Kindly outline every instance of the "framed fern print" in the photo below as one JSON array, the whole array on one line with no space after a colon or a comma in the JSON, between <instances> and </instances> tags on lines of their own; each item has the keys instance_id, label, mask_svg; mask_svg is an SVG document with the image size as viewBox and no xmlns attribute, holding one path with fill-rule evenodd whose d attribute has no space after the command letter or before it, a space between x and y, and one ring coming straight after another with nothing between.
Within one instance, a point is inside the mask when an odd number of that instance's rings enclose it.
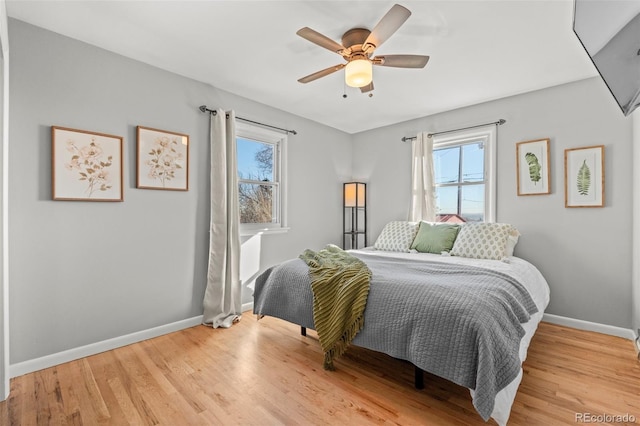
<instances>
[{"instance_id":1,"label":"framed fern print","mask_svg":"<svg viewBox=\"0 0 640 426\"><path fill-rule=\"evenodd\" d=\"M516 144L517 178L517 190L519 196L526 195L542 195L550 193L550 139L540 139L538 140L524 141Z\"/></svg>"},{"instance_id":2,"label":"framed fern print","mask_svg":"<svg viewBox=\"0 0 640 426\"><path fill-rule=\"evenodd\" d=\"M604 158L604 145L579 148L566 149L564 158L565 174L565 207L604 207L604 187L605 181Z\"/></svg>"}]
</instances>

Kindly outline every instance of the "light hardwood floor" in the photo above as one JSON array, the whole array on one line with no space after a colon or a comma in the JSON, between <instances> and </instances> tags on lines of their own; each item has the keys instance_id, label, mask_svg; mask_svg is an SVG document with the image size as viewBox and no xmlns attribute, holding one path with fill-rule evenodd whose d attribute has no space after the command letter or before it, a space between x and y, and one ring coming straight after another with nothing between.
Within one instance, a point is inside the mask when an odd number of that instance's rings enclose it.
<instances>
[{"instance_id":1,"label":"light hardwood floor","mask_svg":"<svg viewBox=\"0 0 640 426\"><path fill-rule=\"evenodd\" d=\"M303 338L297 326L272 318L259 320L247 313L239 323L226 330L199 326L12 379L10 399L0 404L0 425L98 425L150 424L155 425L345 425L388 424L413 425L485 425L473 408L468 390L431 375L425 375L425 390L413 389L413 367L408 363L353 346L336 363L337 371L327 372L322 369L322 354L314 331ZM636 416L636 424L640 424L640 367L631 341L619 338L542 323L531 344L523 378L511 415L510 425L576 425L576 413L620 415L628 413Z\"/></svg>"}]
</instances>

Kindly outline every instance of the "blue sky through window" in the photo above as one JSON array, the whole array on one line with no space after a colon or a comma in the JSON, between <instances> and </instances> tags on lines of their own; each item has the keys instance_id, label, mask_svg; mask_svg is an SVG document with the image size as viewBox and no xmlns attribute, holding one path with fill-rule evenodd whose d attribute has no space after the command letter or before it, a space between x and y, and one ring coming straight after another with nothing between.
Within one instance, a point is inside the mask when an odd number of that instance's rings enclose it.
<instances>
[{"instance_id":1,"label":"blue sky through window","mask_svg":"<svg viewBox=\"0 0 640 426\"><path fill-rule=\"evenodd\" d=\"M238 174L239 178L249 179L256 178L264 178L264 170L261 170L259 162L256 159L256 154L267 146L271 147L271 145L244 138L238 137L236 140L237 148ZM268 180L272 181L274 177L270 176Z\"/></svg>"},{"instance_id":2,"label":"blue sky through window","mask_svg":"<svg viewBox=\"0 0 640 426\"><path fill-rule=\"evenodd\" d=\"M436 208L438 214L459 214L469 220L482 220L484 209L484 184L480 183L484 180L484 151L482 143L471 143L444 148L434 149L433 153L434 163L434 175L436 184L449 184L478 182L478 185L436 187Z\"/></svg>"}]
</instances>

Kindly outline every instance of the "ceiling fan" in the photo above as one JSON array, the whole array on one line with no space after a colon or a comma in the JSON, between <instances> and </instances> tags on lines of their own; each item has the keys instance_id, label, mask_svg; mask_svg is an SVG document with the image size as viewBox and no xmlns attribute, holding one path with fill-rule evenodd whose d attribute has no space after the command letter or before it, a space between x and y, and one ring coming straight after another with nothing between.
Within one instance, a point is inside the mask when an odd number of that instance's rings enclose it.
<instances>
[{"instance_id":1,"label":"ceiling fan","mask_svg":"<svg viewBox=\"0 0 640 426\"><path fill-rule=\"evenodd\" d=\"M389 37L395 33L411 14L410 10L396 3L382 18L372 30L361 28L352 28L344 33L340 44L310 28L306 27L298 30L296 34L315 44L339 54L344 58L346 62L321 70L299 79L299 83L307 83L328 75L345 68L345 83L352 87L359 87L362 93L373 91L372 70L372 65L401 68L425 68L430 56L418 55L390 55L372 56L374 50L380 47Z\"/></svg>"}]
</instances>

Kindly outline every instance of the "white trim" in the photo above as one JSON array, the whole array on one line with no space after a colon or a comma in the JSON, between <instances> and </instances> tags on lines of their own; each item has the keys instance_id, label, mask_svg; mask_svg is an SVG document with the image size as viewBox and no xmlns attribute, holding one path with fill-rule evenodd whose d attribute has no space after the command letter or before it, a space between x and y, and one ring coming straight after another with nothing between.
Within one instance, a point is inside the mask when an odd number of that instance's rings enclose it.
<instances>
[{"instance_id":1,"label":"white trim","mask_svg":"<svg viewBox=\"0 0 640 426\"><path fill-rule=\"evenodd\" d=\"M257 125L236 121L236 137L244 138L274 145L276 153L274 160L274 184L278 186L278 197L276 211L277 223L265 224L240 224L240 232L241 236L254 235L260 233L284 233L288 232L288 189L287 184L288 178L287 167L288 139L287 135L264 128Z\"/></svg>"},{"instance_id":2,"label":"white trim","mask_svg":"<svg viewBox=\"0 0 640 426\"><path fill-rule=\"evenodd\" d=\"M631 280L632 278L631 293L632 317L632 327L637 330L640 330L640 167L633 167L632 176L632 269ZM637 164L640 160L640 110L637 110L632 113L632 143L632 158L633 164Z\"/></svg>"},{"instance_id":3,"label":"white trim","mask_svg":"<svg viewBox=\"0 0 640 426\"><path fill-rule=\"evenodd\" d=\"M636 338L633 330L620 327L603 324L581 320L545 313L542 320L554 324L565 326L582 330L591 331L623 338L633 341Z\"/></svg>"},{"instance_id":4,"label":"white trim","mask_svg":"<svg viewBox=\"0 0 640 426\"><path fill-rule=\"evenodd\" d=\"M9 376L12 378L89 356L163 335L202 324L203 315L195 317L137 332L79 347L56 353L42 357L10 365L9 370Z\"/></svg>"},{"instance_id":5,"label":"white trim","mask_svg":"<svg viewBox=\"0 0 640 426\"><path fill-rule=\"evenodd\" d=\"M496 126L492 124L485 129L454 132L445 136L441 136L437 135L433 136L434 149L460 145L471 142L481 140L485 151L484 160L485 161L484 168L485 200L484 222L496 222L497 192L497 137Z\"/></svg>"},{"instance_id":6,"label":"white trim","mask_svg":"<svg viewBox=\"0 0 640 426\"><path fill-rule=\"evenodd\" d=\"M262 228L258 229L242 228L240 230L240 236L251 236L261 234L259 235L273 234L277 234L286 233L291 229L288 227L280 227L276 228Z\"/></svg>"},{"instance_id":7,"label":"white trim","mask_svg":"<svg viewBox=\"0 0 640 426\"><path fill-rule=\"evenodd\" d=\"M250 302L242 304L241 308L241 312L243 313L249 311L253 311L254 302Z\"/></svg>"},{"instance_id":8,"label":"white trim","mask_svg":"<svg viewBox=\"0 0 640 426\"><path fill-rule=\"evenodd\" d=\"M202 324L203 315L195 317L141 331L68 350L15 364L9 366L9 377L12 378L103 352L156 337ZM545 313L542 320L554 324L621 337L633 341L636 337L633 330ZM242 312L252 311L254 302L242 303Z\"/></svg>"},{"instance_id":9,"label":"white trim","mask_svg":"<svg viewBox=\"0 0 640 426\"><path fill-rule=\"evenodd\" d=\"M484 133L488 139L488 143L486 143L485 148L487 151L485 155L485 166L486 180L490 183L485 186L485 201L486 205L485 209L486 213L485 222L495 222L497 219L497 126L491 126L490 128L484 131Z\"/></svg>"},{"instance_id":10,"label":"white trim","mask_svg":"<svg viewBox=\"0 0 640 426\"><path fill-rule=\"evenodd\" d=\"M0 171L2 175L1 204L1 231L2 257L0 261L2 265L2 274L0 278L1 298L0 315L2 319L2 335L0 343L1 356L0 375L0 401L9 398L10 388L9 360L10 356L9 345L10 340L9 317L9 224L8 216L9 208L8 202L9 198L8 184L9 180L9 72L9 54L8 21L5 0L0 0L0 41L2 52L2 132L1 136L2 152L2 167Z\"/></svg>"}]
</instances>

